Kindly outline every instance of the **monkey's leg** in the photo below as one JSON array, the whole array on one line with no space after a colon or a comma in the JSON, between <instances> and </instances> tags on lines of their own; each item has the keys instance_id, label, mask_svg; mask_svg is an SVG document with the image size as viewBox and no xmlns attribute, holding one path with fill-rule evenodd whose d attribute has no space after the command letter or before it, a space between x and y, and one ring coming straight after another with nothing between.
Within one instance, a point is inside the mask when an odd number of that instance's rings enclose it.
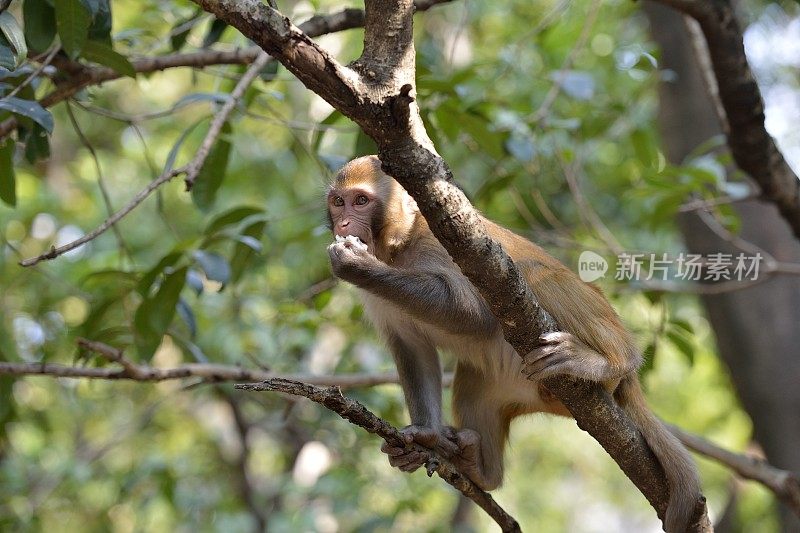
<instances>
[{"instance_id":1,"label":"monkey's leg","mask_svg":"<svg viewBox=\"0 0 800 533\"><path fill-rule=\"evenodd\" d=\"M410 340L405 340L396 332L386 332L388 345L395 361L412 423L401 431L407 443L416 443L433 450L447 458L458 452L458 448L452 440L454 437L452 429L442 425L441 402L441 369L436 348L425 339L418 336ZM388 455L390 464L404 471L415 471L427 461L427 455L384 443L380 449Z\"/></svg>"},{"instance_id":2,"label":"monkey's leg","mask_svg":"<svg viewBox=\"0 0 800 533\"><path fill-rule=\"evenodd\" d=\"M457 468L484 490L491 490L501 485L503 474L503 452L508 433L510 420L503 415L503 407L495 389L501 387L471 367L463 363L458 363L454 379L453 404L454 415L458 429L455 438L460 450L453 460Z\"/></svg>"},{"instance_id":3,"label":"monkey's leg","mask_svg":"<svg viewBox=\"0 0 800 533\"><path fill-rule=\"evenodd\" d=\"M556 375L568 375L587 380L597 382L609 381L620 378L636 367L630 360L615 358L624 364L614 366L611 359L591 348L574 335L566 332L552 332L542 335L539 340L543 343L524 357L522 371L526 376L539 380Z\"/></svg>"}]
</instances>

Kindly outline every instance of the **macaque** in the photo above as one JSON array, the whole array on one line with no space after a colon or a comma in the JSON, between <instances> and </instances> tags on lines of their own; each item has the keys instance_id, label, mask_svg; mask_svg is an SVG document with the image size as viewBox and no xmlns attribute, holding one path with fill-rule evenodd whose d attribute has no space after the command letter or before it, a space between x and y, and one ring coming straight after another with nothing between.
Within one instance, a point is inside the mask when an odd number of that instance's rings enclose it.
<instances>
[{"instance_id":1,"label":"macaque","mask_svg":"<svg viewBox=\"0 0 800 533\"><path fill-rule=\"evenodd\" d=\"M402 431L407 442L416 442L447 457L478 486L488 491L500 486L503 475L503 452L512 419L523 414L541 412L571 416L564 406L539 383L553 375L566 375L601 383L632 418L665 470L671 492L664 526L669 533L685 532L700 491L696 468L685 449L648 409L636 375L643 358L602 291L580 280L573 272L538 246L483 217L488 234L501 244L521 271L541 306L553 316L563 331L543 334L538 348L521 358L504 338L500 325L483 298L458 268L430 230L412 197L392 178L381 171L381 163L375 155L352 160L339 171L328 191L327 204L330 225L337 240L328 249L334 275L359 288L366 314L381 333L395 360L412 424ZM456 359L452 401L455 427L445 425L442 415L442 375L437 349L450 351ZM414 471L426 461L423 455L384 443L382 448L392 465L404 471Z\"/></svg>"}]
</instances>

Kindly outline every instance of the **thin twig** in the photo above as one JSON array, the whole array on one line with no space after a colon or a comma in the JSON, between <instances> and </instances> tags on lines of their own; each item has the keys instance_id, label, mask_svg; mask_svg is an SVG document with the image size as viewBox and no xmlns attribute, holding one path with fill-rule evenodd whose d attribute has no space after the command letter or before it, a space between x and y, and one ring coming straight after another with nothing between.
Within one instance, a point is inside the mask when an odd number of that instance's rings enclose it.
<instances>
[{"instance_id":1,"label":"thin twig","mask_svg":"<svg viewBox=\"0 0 800 533\"><path fill-rule=\"evenodd\" d=\"M554 76L554 82L538 109L530 116L530 121L535 124L539 122L548 115L551 107L554 103L562 88L563 79L566 73L566 71L570 69L578 54L583 48L590 34L590 31L596 21L599 10L602 4L601 0L595 0L590 7L589 12L584 23L581 33L559 69Z\"/></svg>"},{"instance_id":2,"label":"thin twig","mask_svg":"<svg viewBox=\"0 0 800 533\"><path fill-rule=\"evenodd\" d=\"M322 386L337 386L343 388L368 387L386 384L399 384L398 376L395 372L377 373L358 373L329 376L302 374L282 374L255 369L250 369L232 365L205 363L191 363L175 367L161 368L144 365L135 365L134 371L112 367L87 367L71 366L54 363L24 363L0 362L0 375L11 376L46 376L57 378L115 380L127 380L139 382L156 382L194 378L212 382L227 382L260 381L275 378L291 379Z\"/></svg>"},{"instance_id":3,"label":"thin twig","mask_svg":"<svg viewBox=\"0 0 800 533\"><path fill-rule=\"evenodd\" d=\"M212 147L233 110L238 104L247 89L270 60L270 56L262 51L248 68L214 118L204 139L191 162L186 167L185 181L187 191L191 189L209 154Z\"/></svg>"},{"instance_id":4,"label":"thin twig","mask_svg":"<svg viewBox=\"0 0 800 533\"><path fill-rule=\"evenodd\" d=\"M796 514L800 517L800 481L798 474L774 467L762 459L750 455L735 453L720 447L708 440L701 437L687 432L675 426L667 424L668 428L684 445L698 453L715 460L734 471L739 477L759 482L772 491L779 498Z\"/></svg>"},{"instance_id":5,"label":"thin twig","mask_svg":"<svg viewBox=\"0 0 800 533\"><path fill-rule=\"evenodd\" d=\"M173 178L184 173L186 168L183 167L166 171L143 189L125 206L103 222L97 228L78 239L58 247L53 246L49 251L35 257L29 258L19 262L20 266L27 267L37 264L42 261L54 259L65 253L77 248L101 235L125 216L140 204L154 191Z\"/></svg>"},{"instance_id":6,"label":"thin twig","mask_svg":"<svg viewBox=\"0 0 800 533\"><path fill-rule=\"evenodd\" d=\"M54 45L36 69L32 71L30 75L18 85L9 93L3 96L4 99L14 97L23 89L28 85L47 68L53 60L56 54L60 51L61 47L57 45Z\"/></svg>"},{"instance_id":7,"label":"thin twig","mask_svg":"<svg viewBox=\"0 0 800 533\"><path fill-rule=\"evenodd\" d=\"M68 117L78 138L90 154L94 163L97 175L98 188L99 188L108 216L113 215L113 206L109 192L106 186L104 177L98 155L91 143L84 133L73 112L69 100L66 104L66 109ZM122 234L117 225L113 223L112 230L115 235L121 255L120 256L126 255L132 261L132 255Z\"/></svg>"},{"instance_id":8,"label":"thin twig","mask_svg":"<svg viewBox=\"0 0 800 533\"><path fill-rule=\"evenodd\" d=\"M430 476L434 471L444 480L476 503L494 519L504 532L521 531L517 521L496 503L490 494L477 487L471 480L457 471L453 465L438 456L432 451L413 443L406 443L399 431L388 423L371 412L359 402L343 396L338 387L319 387L306 383L276 378L257 383L234 385L238 389L256 391L271 391L302 396L310 399L337 413L343 418L382 438L389 444L413 450L428 457L426 465Z\"/></svg>"}]
</instances>

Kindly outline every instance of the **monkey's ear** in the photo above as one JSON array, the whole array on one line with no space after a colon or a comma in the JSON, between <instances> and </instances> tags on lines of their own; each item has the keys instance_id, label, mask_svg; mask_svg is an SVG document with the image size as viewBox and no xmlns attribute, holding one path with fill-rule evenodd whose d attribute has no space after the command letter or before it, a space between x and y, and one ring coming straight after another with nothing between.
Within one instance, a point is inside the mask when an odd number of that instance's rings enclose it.
<instances>
[{"instance_id":1,"label":"monkey's ear","mask_svg":"<svg viewBox=\"0 0 800 533\"><path fill-rule=\"evenodd\" d=\"M416 202L411 195L406 192L405 197L403 203L403 207L405 211L409 214L413 214L418 212L418 207Z\"/></svg>"}]
</instances>

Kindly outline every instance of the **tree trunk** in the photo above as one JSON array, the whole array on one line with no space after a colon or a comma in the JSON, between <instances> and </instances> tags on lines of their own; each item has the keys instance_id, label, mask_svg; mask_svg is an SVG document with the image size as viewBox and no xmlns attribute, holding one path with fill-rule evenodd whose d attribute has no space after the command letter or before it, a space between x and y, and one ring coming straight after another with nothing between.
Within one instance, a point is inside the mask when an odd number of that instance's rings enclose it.
<instances>
[{"instance_id":1,"label":"tree trunk","mask_svg":"<svg viewBox=\"0 0 800 533\"><path fill-rule=\"evenodd\" d=\"M800 278L788 275L777 275L764 283L738 291L701 297L716 337L720 356L728 368L740 399L753 421L754 437L763 448L770 462L781 468L800 472ZM660 68L675 71L677 81L661 83L659 125L669 161L678 165L697 146L722 131L699 70L690 39L681 16L674 11L652 2L645 2L645 11L650 22L651 34L662 50ZM780 261L800 262L800 245L774 206L757 200L735 204L735 209L741 219L740 237L762 248ZM715 252L736 253L741 251L712 232L696 214L688 214L680 218L679 224L689 252L704 254ZM783 531L800 531L800 520L787 509L781 508Z\"/></svg>"}]
</instances>

